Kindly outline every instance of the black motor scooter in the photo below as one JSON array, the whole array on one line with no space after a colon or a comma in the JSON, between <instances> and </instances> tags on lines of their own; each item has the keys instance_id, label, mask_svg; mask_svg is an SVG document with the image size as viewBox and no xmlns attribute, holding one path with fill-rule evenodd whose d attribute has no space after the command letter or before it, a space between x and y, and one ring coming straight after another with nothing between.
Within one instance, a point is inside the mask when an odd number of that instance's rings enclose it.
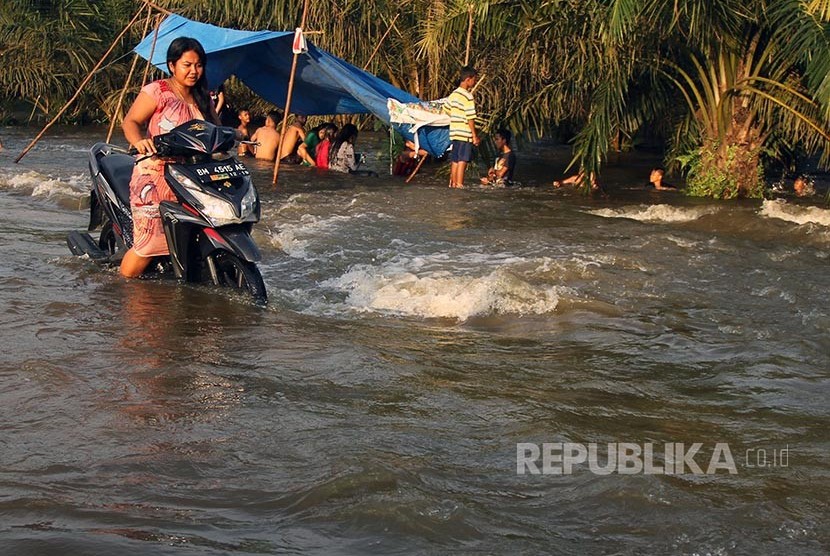
<instances>
[{"instance_id":1,"label":"black motor scooter","mask_svg":"<svg viewBox=\"0 0 830 556\"><path fill-rule=\"evenodd\" d=\"M247 167L228 153L235 146L235 130L200 120L193 120L153 138L158 157L165 159L165 178L177 201L161 201L159 208L170 256L158 258L156 268L165 273L171 266L176 278L193 283L204 283L246 291L258 304L267 302L265 286L256 263L262 257L251 235L252 227L260 218L260 201ZM104 264L112 264L133 244L133 221L131 212L129 185L136 159L126 151L111 144L97 143L90 149L89 162L92 183L88 232L101 229L97 243L87 232L72 231L66 240L74 255L85 256Z\"/></svg>"}]
</instances>

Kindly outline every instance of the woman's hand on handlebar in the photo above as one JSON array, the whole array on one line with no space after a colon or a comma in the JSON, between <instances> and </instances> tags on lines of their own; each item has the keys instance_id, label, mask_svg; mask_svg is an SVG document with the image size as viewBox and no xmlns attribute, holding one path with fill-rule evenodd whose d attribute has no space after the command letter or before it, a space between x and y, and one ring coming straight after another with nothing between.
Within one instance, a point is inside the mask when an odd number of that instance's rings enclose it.
<instances>
[{"instance_id":1,"label":"woman's hand on handlebar","mask_svg":"<svg viewBox=\"0 0 830 556\"><path fill-rule=\"evenodd\" d=\"M157 151L155 145L152 139L142 139L131 146L136 152L141 155L154 155Z\"/></svg>"}]
</instances>

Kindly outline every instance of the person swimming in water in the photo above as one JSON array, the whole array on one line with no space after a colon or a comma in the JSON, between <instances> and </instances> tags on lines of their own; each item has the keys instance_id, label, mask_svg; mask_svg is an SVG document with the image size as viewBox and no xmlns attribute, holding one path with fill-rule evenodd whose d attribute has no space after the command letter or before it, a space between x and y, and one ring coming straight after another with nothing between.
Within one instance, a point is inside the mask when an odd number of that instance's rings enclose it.
<instances>
[{"instance_id":1,"label":"person swimming in water","mask_svg":"<svg viewBox=\"0 0 830 556\"><path fill-rule=\"evenodd\" d=\"M800 175L794 180L793 187L794 192L797 197L807 197L811 196L815 194L815 190L813 184L805 175Z\"/></svg>"},{"instance_id":2,"label":"person swimming in water","mask_svg":"<svg viewBox=\"0 0 830 556\"><path fill-rule=\"evenodd\" d=\"M577 187L581 185L585 178L585 172L581 170L577 173L562 180L554 180L552 183L553 187L558 189L567 186L572 186ZM591 172L590 178L591 190L594 191L599 189L595 174Z\"/></svg>"},{"instance_id":3,"label":"person swimming in water","mask_svg":"<svg viewBox=\"0 0 830 556\"><path fill-rule=\"evenodd\" d=\"M663 179L665 172L663 168L659 167L656 167L651 170L649 180L649 186L655 190L660 191L675 191L678 189L670 185L664 183Z\"/></svg>"}]
</instances>

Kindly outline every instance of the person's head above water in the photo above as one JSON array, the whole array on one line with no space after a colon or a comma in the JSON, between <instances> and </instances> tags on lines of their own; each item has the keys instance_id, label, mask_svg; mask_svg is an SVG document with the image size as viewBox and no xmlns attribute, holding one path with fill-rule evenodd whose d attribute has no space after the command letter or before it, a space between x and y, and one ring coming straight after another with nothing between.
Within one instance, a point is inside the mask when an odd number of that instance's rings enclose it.
<instances>
[{"instance_id":1,"label":"person's head above water","mask_svg":"<svg viewBox=\"0 0 830 556\"><path fill-rule=\"evenodd\" d=\"M793 187L796 196L801 197L812 196L815 192L813 186L809 179L805 176L801 175L794 180Z\"/></svg>"},{"instance_id":2,"label":"person's head above water","mask_svg":"<svg viewBox=\"0 0 830 556\"><path fill-rule=\"evenodd\" d=\"M331 140L337 135L338 131L338 127L332 122L327 122L323 124L321 138L327 138Z\"/></svg>"},{"instance_id":3,"label":"person's head above water","mask_svg":"<svg viewBox=\"0 0 830 556\"><path fill-rule=\"evenodd\" d=\"M344 142L354 143L357 137L358 133L358 128L353 124L349 123L344 125L337 135L336 140L337 144L342 144Z\"/></svg>"},{"instance_id":4,"label":"person's head above water","mask_svg":"<svg viewBox=\"0 0 830 556\"><path fill-rule=\"evenodd\" d=\"M272 127L276 127L277 123L281 120L281 116L280 112L276 110L271 110L266 116L266 125Z\"/></svg>"},{"instance_id":5,"label":"person's head above water","mask_svg":"<svg viewBox=\"0 0 830 556\"><path fill-rule=\"evenodd\" d=\"M509 146L509 144L512 138L512 133L508 129L504 128L499 128L494 135L494 140L496 144L497 148L501 149L505 145Z\"/></svg>"},{"instance_id":6,"label":"person's head above water","mask_svg":"<svg viewBox=\"0 0 830 556\"><path fill-rule=\"evenodd\" d=\"M660 167L656 167L651 170L649 179L650 183L657 183L661 182L663 177L665 173L664 169Z\"/></svg>"},{"instance_id":7,"label":"person's head above water","mask_svg":"<svg viewBox=\"0 0 830 556\"><path fill-rule=\"evenodd\" d=\"M303 114L295 114L293 123L299 125L300 127L304 127L307 121L307 117Z\"/></svg>"}]
</instances>

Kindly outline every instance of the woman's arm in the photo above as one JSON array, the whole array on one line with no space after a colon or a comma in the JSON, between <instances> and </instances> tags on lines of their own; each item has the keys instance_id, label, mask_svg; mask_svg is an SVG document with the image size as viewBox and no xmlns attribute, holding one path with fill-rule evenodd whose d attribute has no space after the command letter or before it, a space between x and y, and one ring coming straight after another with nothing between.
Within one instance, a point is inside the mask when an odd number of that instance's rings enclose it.
<instances>
[{"instance_id":1,"label":"woman's arm","mask_svg":"<svg viewBox=\"0 0 830 556\"><path fill-rule=\"evenodd\" d=\"M316 166L316 162L315 160L308 151L308 144L304 142L299 145L297 153L303 160L311 166Z\"/></svg>"},{"instance_id":2,"label":"woman's arm","mask_svg":"<svg viewBox=\"0 0 830 556\"><path fill-rule=\"evenodd\" d=\"M156 100L149 94L141 92L136 99L126 115L122 124L122 128L125 137L131 146L135 148L141 154L154 154L156 150L152 139L146 138L143 132L144 127L150 119L155 111L157 106Z\"/></svg>"},{"instance_id":3,"label":"woman's arm","mask_svg":"<svg viewBox=\"0 0 830 556\"><path fill-rule=\"evenodd\" d=\"M215 109L212 100L209 103L209 109L210 113L205 115L204 115L206 120L211 122L221 127L222 123L220 118L218 115L218 109Z\"/></svg>"},{"instance_id":4,"label":"woman's arm","mask_svg":"<svg viewBox=\"0 0 830 556\"><path fill-rule=\"evenodd\" d=\"M222 108L223 108L225 103L225 99L224 92L220 90L217 95L217 100L215 108L216 114L221 113Z\"/></svg>"}]
</instances>

